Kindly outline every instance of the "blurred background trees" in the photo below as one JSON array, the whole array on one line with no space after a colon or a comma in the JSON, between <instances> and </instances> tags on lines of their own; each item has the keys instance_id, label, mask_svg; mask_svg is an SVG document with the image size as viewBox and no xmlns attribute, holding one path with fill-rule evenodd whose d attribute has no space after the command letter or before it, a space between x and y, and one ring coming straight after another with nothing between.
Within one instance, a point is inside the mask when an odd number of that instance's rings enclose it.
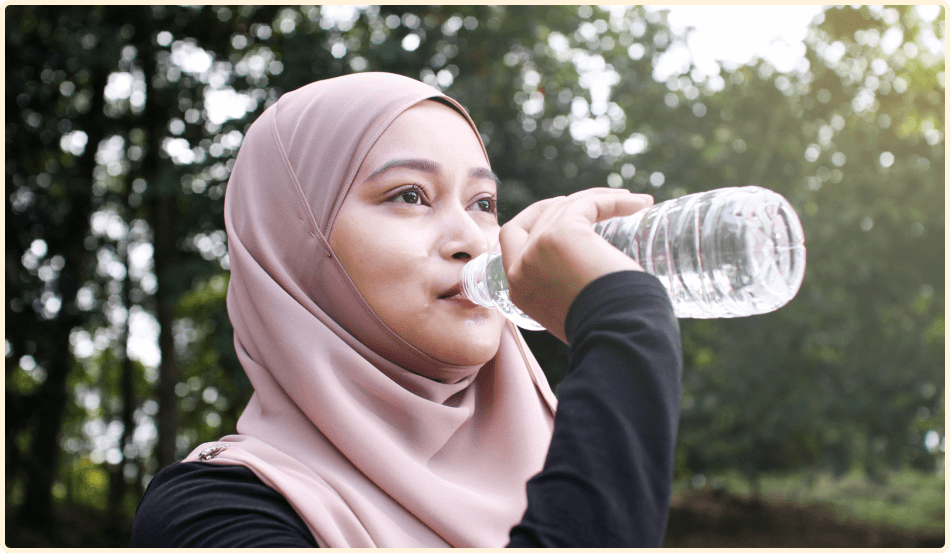
<instances>
[{"instance_id":1,"label":"blurred background trees","mask_svg":"<svg viewBox=\"0 0 950 553\"><path fill-rule=\"evenodd\" d=\"M128 7L10 6L6 7L6 465L7 545L31 544L27 529L48 529L81 511L98 527L46 536L47 545L119 545L149 478L202 442L230 433L252 390L236 358L224 302L229 277L222 195L246 126L283 93L313 81L358 71L389 71L417 78L444 90L471 110L502 183L502 220L538 199L604 185L651 193L659 201L706 189L757 184L786 195L802 218L809 253L805 281L796 299L776 313L737 320L683 320L684 392L676 477L688 487L746 482L755 492L770 475L794 475L804 489L825 476L858 475L879 485L906 471L939 477L941 520L944 437L944 14L908 6L827 8L810 27L805 60L786 74L760 60L707 77L688 64L661 81L653 75L662 52L685 38L671 31L662 12L641 7L516 6ZM546 333L525 334L555 387L566 371L566 348ZM102 543L109 531L119 541Z\"/></svg>"}]
</instances>

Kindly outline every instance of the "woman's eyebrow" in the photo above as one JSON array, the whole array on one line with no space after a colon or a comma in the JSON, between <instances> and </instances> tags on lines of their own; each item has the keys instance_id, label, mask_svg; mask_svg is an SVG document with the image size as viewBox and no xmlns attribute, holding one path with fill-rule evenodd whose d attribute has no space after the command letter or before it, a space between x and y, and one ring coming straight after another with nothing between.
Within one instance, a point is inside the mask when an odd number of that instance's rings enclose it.
<instances>
[{"instance_id":1,"label":"woman's eyebrow","mask_svg":"<svg viewBox=\"0 0 950 553\"><path fill-rule=\"evenodd\" d=\"M482 178L494 180L496 186L501 187L501 182L499 178L495 173L488 169L479 167L480 168L474 168L469 171L469 176L473 178Z\"/></svg>"},{"instance_id":2,"label":"woman's eyebrow","mask_svg":"<svg viewBox=\"0 0 950 553\"><path fill-rule=\"evenodd\" d=\"M393 168L400 167L405 167L425 172L437 174L441 172L441 166L437 163L433 161L425 159L395 159L386 163L367 178L366 181L370 181L379 175Z\"/></svg>"},{"instance_id":3,"label":"woman's eyebrow","mask_svg":"<svg viewBox=\"0 0 950 553\"><path fill-rule=\"evenodd\" d=\"M441 172L441 166L436 162L426 159L395 159L386 163L367 178L366 181L369 181L388 170L398 167L404 167L429 173L438 174ZM498 176L490 170L482 167L470 169L469 174L470 178L480 178L489 179L495 181L496 185L500 186L501 182Z\"/></svg>"}]
</instances>

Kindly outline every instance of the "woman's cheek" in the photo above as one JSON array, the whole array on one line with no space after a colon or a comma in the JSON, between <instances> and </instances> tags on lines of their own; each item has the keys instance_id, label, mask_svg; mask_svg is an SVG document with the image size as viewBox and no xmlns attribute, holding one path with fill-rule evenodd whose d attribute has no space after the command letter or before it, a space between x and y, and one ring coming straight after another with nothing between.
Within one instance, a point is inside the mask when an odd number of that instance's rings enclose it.
<instances>
[{"instance_id":1,"label":"woman's cheek","mask_svg":"<svg viewBox=\"0 0 950 553\"><path fill-rule=\"evenodd\" d=\"M423 272L427 259L420 247L419 237L413 236L399 227L389 227L380 225L360 254L358 261L367 289L366 295L374 297L378 305L371 305L375 310L400 311L407 302L417 303L421 300L421 292L426 282Z\"/></svg>"}]
</instances>

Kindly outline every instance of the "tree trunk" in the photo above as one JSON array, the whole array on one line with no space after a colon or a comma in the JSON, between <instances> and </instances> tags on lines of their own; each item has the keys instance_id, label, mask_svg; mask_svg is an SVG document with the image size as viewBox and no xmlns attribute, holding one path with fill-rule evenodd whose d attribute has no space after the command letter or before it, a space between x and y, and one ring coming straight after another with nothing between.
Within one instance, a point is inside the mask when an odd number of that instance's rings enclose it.
<instances>
[{"instance_id":1,"label":"tree trunk","mask_svg":"<svg viewBox=\"0 0 950 553\"><path fill-rule=\"evenodd\" d=\"M131 443L134 424L133 415L136 403L134 388L134 366L131 359L129 346L130 334L130 321L132 308L131 293L132 283L130 261L131 229L134 217L129 201L131 184L126 182L126 188L123 198L126 225L128 230L120 251L126 270L121 292L123 305L127 311L127 317L117 347L121 352L121 366L120 391L122 404L121 417L123 428L119 446L123 459L110 474L108 511L110 515L109 520L116 524L123 524L122 518L127 487L125 477L126 467L132 465L125 452Z\"/></svg>"},{"instance_id":2,"label":"tree trunk","mask_svg":"<svg viewBox=\"0 0 950 553\"><path fill-rule=\"evenodd\" d=\"M157 282L155 296L156 316L159 327L159 347L161 356L157 394L159 409L157 425L158 430L157 460L160 469L175 461L177 432L179 424L178 401L175 390L179 375L174 346L173 328L176 297L169 288L169 270L174 265L176 248L174 196L172 191L162 187L161 144L166 111L152 82L152 76L156 73L154 48L149 41L138 45L145 76L146 103L143 113L143 121L148 143L142 165L142 172L148 184L148 222L152 230L154 270Z\"/></svg>"},{"instance_id":3,"label":"tree trunk","mask_svg":"<svg viewBox=\"0 0 950 553\"><path fill-rule=\"evenodd\" d=\"M170 297L167 280L173 252L176 245L172 217L172 199L166 194L161 194L152 201L151 222L154 238L154 261L157 284L155 296L158 323L160 327L159 340L161 359L159 370L158 395L159 412L158 429L158 467L164 467L175 461L178 423L178 399L174 389L180 377L175 356L173 333L174 311L174 299Z\"/></svg>"},{"instance_id":4,"label":"tree trunk","mask_svg":"<svg viewBox=\"0 0 950 553\"><path fill-rule=\"evenodd\" d=\"M47 377L32 400L43 408L36 409L36 425L33 430L33 443L26 473L25 499L18 513L19 518L39 527L52 520L52 487L59 461L59 436L68 395L66 381L72 362L69 338L72 330L82 323L83 318L76 303L76 298L82 277L81 268L88 254L83 243L89 231L89 215L91 211L91 195L88 191L96 164L95 152L104 135L103 125L86 125L89 146L77 161L77 178L65 184L73 190L71 208L66 217L64 226L69 232L62 238L65 264L58 278L58 294L61 300L61 310L48 324L48 335L51 347L47 366ZM93 92L89 113L91 117L102 116L108 71L97 68L92 73L91 88Z\"/></svg>"}]
</instances>

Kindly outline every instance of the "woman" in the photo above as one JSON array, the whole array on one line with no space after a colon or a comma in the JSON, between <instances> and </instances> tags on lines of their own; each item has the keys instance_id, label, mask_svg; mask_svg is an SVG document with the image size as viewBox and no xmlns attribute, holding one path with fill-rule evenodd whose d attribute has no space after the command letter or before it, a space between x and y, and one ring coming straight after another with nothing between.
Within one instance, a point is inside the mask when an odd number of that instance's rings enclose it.
<instances>
[{"instance_id":1,"label":"woman","mask_svg":"<svg viewBox=\"0 0 950 553\"><path fill-rule=\"evenodd\" d=\"M395 74L363 73L314 83L283 96L250 127L230 176L225 204L231 271L228 304L238 356L256 392L238 422L238 434L199 447L182 462L166 468L152 481L135 516L134 546L401 546L660 545L667 514L678 404L679 338L669 301L658 281L591 231L593 221L631 213L653 204L649 196L601 188L534 204L500 229L494 204L497 182L473 122L461 106L429 86ZM517 330L497 312L476 306L458 293L461 266L500 242L516 304L572 347L572 371L560 388L560 407Z\"/></svg>"}]
</instances>

